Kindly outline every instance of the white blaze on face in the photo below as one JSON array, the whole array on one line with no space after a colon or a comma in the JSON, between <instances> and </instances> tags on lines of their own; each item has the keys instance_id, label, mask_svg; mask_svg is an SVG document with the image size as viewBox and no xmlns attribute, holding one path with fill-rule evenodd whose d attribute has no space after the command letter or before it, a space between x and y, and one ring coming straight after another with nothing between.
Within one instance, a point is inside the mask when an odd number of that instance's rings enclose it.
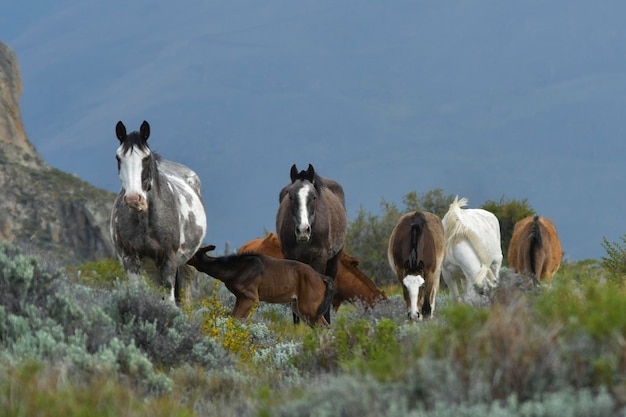
<instances>
[{"instance_id":1,"label":"white blaze on face","mask_svg":"<svg viewBox=\"0 0 626 417\"><path fill-rule=\"evenodd\" d=\"M307 198L313 187L311 184L306 184L299 190L297 196L299 204L299 209L297 215L296 234L300 236L304 236L308 239L310 236L310 230L309 215L307 205Z\"/></svg>"},{"instance_id":2,"label":"white blaze on face","mask_svg":"<svg viewBox=\"0 0 626 417\"><path fill-rule=\"evenodd\" d=\"M123 148L121 145L116 152L120 162L119 176L123 187L125 191L125 196L139 195L145 202L146 198L145 192L142 188L142 180L141 176L143 167L142 160L150 154L148 150L141 151L134 147L130 149L130 151L125 154L123 152Z\"/></svg>"},{"instance_id":3,"label":"white blaze on face","mask_svg":"<svg viewBox=\"0 0 626 417\"><path fill-rule=\"evenodd\" d=\"M420 275L407 275L403 280L403 284L407 289L410 297L409 316L412 320L421 320L421 315L418 311L417 305L419 293L419 290L425 282L424 278Z\"/></svg>"}]
</instances>

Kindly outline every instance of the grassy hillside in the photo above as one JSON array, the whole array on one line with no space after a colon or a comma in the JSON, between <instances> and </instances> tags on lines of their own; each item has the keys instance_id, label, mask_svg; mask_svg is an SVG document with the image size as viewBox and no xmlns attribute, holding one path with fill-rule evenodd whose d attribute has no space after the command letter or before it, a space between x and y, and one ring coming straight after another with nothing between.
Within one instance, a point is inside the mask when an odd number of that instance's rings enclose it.
<instances>
[{"instance_id":1,"label":"grassy hillside","mask_svg":"<svg viewBox=\"0 0 626 417\"><path fill-rule=\"evenodd\" d=\"M200 279L195 304L180 310L162 302L157 290L146 284L131 285L117 278L123 274L117 262L92 263L65 271L47 267L45 260L30 258L8 244L0 244L0 374L0 406L3 415L142 416L381 416L521 416L597 416L622 415L626 401L625 357L626 317L626 294L622 286L605 281L605 272L595 263L566 264L555 278L553 287L534 294L517 290L517 275L504 274L501 288L489 298L475 299L459 305L451 303L446 293L439 294L435 319L417 323L407 323L404 304L397 288L387 288L391 298L368 311L359 305L342 305L329 330L291 325L291 315L283 305L260 304L252 318L242 323L227 316L235 300L220 284L206 277Z\"/></svg>"}]
</instances>

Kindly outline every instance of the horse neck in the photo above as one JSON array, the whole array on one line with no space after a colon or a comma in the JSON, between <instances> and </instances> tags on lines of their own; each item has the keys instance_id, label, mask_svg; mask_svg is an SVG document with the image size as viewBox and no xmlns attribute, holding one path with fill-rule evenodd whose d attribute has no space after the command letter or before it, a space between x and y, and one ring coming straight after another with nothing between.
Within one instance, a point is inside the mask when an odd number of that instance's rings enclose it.
<instances>
[{"instance_id":1,"label":"horse neck","mask_svg":"<svg viewBox=\"0 0 626 417\"><path fill-rule=\"evenodd\" d=\"M373 281L364 273L354 265L344 265L343 262L345 253L342 253L338 275L345 277L347 274L354 278L350 280L350 281L360 288L363 288L370 291L374 293L380 293L380 291ZM336 278L336 284L339 285L338 281Z\"/></svg>"},{"instance_id":2,"label":"horse neck","mask_svg":"<svg viewBox=\"0 0 626 417\"><path fill-rule=\"evenodd\" d=\"M213 257L205 256L202 263L200 270L205 273L225 283L229 283L238 280L243 280L245 272L252 273L256 272L253 268L258 266L261 264L254 261L259 256L251 254L243 254L241 255L233 255L222 257Z\"/></svg>"}]
</instances>

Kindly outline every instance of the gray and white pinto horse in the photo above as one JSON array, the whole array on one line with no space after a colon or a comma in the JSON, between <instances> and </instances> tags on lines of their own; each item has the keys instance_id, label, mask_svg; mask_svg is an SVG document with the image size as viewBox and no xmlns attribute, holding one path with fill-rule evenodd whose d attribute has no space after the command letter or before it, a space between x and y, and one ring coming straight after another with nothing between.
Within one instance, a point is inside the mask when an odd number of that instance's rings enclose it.
<instances>
[{"instance_id":1,"label":"gray and white pinto horse","mask_svg":"<svg viewBox=\"0 0 626 417\"><path fill-rule=\"evenodd\" d=\"M185 264L195 253L204 239L207 225L205 209L201 196L200 180L192 170L181 164L163 159L151 151L147 143L150 132L150 125L144 120L139 131L128 134L124 125L120 120L116 126L116 135L121 143L116 153L121 189L115 201L111 215L110 232L116 250L130 279L137 280L144 270L154 282L163 286L169 293L169 300L173 302L180 301L180 289L189 285L195 272L193 267ZM190 300L191 293L187 292L185 299Z\"/></svg>"}]
</instances>

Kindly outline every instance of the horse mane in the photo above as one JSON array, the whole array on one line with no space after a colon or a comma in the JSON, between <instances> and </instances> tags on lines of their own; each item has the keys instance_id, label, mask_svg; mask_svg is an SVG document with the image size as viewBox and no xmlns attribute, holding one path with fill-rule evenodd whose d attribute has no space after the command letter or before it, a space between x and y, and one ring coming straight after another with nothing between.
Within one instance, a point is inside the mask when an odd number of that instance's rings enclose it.
<instances>
[{"instance_id":1,"label":"horse mane","mask_svg":"<svg viewBox=\"0 0 626 417\"><path fill-rule=\"evenodd\" d=\"M305 170L301 170L300 172L295 175L292 179L292 185L296 181L300 180L301 181L307 181L311 182L315 189L318 194L320 194L323 187L329 188L326 185L326 179L318 175L315 171L312 182L310 178L309 172Z\"/></svg>"},{"instance_id":2,"label":"horse mane","mask_svg":"<svg viewBox=\"0 0 626 417\"><path fill-rule=\"evenodd\" d=\"M138 131L133 131L127 135L125 139L123 140L121 144L124 155L127 153L135 147L137 147L141 151L151 150L150 149L146 139L142 137Z\"/></svg>"},{"instance_id":3,"label":"horse mane","mask_svg":"<svg viewBox=\"0 0 626 417\"><path fill-rule=\"evenodd\" d=\"M426 223L425 215L421 212L416 212L414 215L414 221L411 225L410 247L409 260L409 272L413 274L417 271L418 267L418 248L423 236Z\"/></svg>"},{"instance_id":4,"label":"horse mane","mask_svg":"<svg viewBox=\"0 0 626 417\"><path fill-rule=\"evenodd\" d=\"M283 187L279 193L279 203L281 203L286 195L287 195L293 186L294 182L299 180L302 181L307 181L311 182L318 196L321 192L322 187L325 187L325 179L317 174L315 174L312 183L308 178L306 171L302 170L296 175L291 183Z\"/></svg>"},{"instance_id":5,"label":"horse mane","mask_svg":"<svg viewBox=\"0 0 626 417\"><path fill-rule=\"evenodd\" d=\"M445 246L448 249L453 247L463 240L468 240L472 245L478 257L482 263L487 263L489 258L480 239L473 230L468 227L463 221L462 216L462 207L466 206L468 201L466 198L458 199L457 195L454 200L450 205L449 211L446 215Z\"/></svg>"},{"instance_id":6,"label":"horse mane","mask_svg":"<svg viewBox=\"0 0 626 417\"><path fill-rule=\"evenodd\" d=\"M279 204L282 202L285 196L291 189L296 181L307 181L311 183L318 195L322 195L323 189L327 189L330 192L338 197L345 209L345 197L343 188L339 183L332 179L320 176L310 163L307 170L302 170L298 172L295 163L291 169L290 176L291 182L282 188L279 194Z\"/></svg>"}]
</instances>

